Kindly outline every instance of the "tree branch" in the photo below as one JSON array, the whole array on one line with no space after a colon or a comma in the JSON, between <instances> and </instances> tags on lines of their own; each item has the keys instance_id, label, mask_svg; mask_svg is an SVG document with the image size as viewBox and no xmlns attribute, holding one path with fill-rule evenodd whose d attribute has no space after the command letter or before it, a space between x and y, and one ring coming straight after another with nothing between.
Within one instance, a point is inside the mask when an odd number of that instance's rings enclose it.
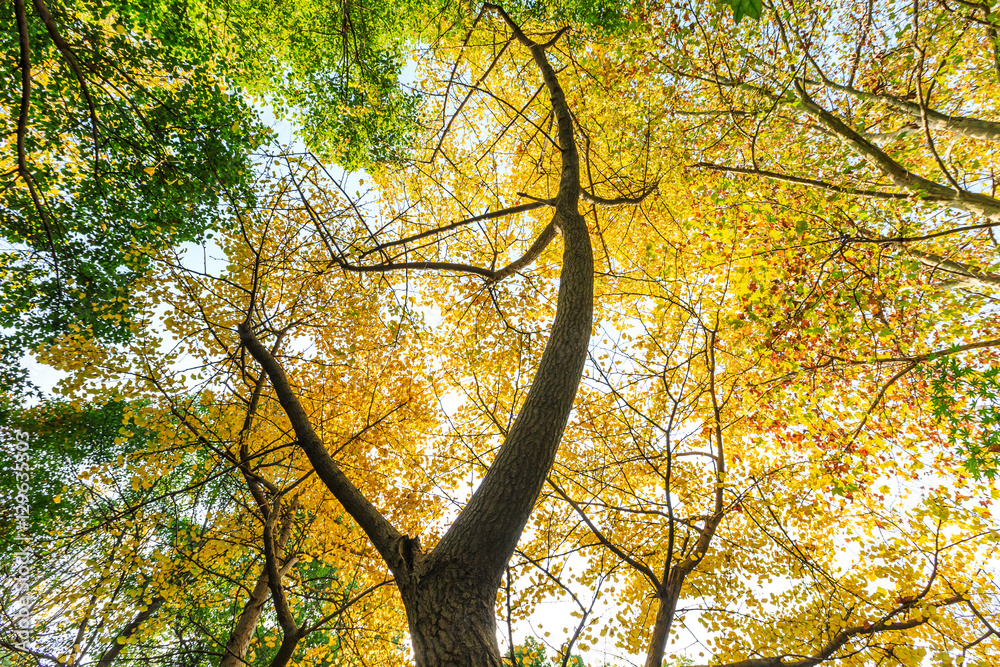
<instances>
[{"instance_id":1,"label":"tree branch","mask_svg":"<svg viewBox=\"0 0 1000 667\"><path fill-rule=\"evenodd\" d=\"M834 134L842 142L887 176L894 184L921 198L931 197L946 202L949 206L981 215L990 219L1000 219L1000 201L988 196L963 190L956 190L939 184L909 171L883 151L813 100L801 81L796 80L795 85L803 110Z\"/></svg>"},{"instance_id":2,"label":"tree branch","mask_svg":"<svg viewBox=\"0 0 1000 667\"><path fill-rule=\"evenodd\" d=\"M400 270L435 270L476 274L491 280L494 276L494 272L488 269L459 263L423 261L411 262L392 262L368 266L354 265L342 260L333 260L339 267L346 271L361 273L385 273Z\"/></svg>"},{"instance_id":3,"label":"tree branch","mask_svg":"<svg viewBox=\"0 0 1000 667\"><path fill-rule=\"evenodd\" d=\"M440 227L397 240L382 243L361 253L360 259L369 255L393 247L413 242L432 236L450 231L457 228L481 221L513 215L539 208L550 204L544 200L532 202L485 213L481 215L468 218Z\"/></svg>"},{"instance_id":4,"label":"tree branch","mask_svg":"<svg viewBox=\"0 0 1000 667\"><path fill-rule=\"evenodd\" d=\"M642 203L649 195L658 190L659 184L659 180L645 188L639 195L632 197L623 196L614 198L606 198L595 195L581 187L581 197L584 201L595 205L612 207L626 205L636 205Z\"/></svg>"},{"instance_id":5,"label":"tree branch","mask_svg":"<svg viewBox=\"0 0 1000 667\"><path fill-rule=\"evenodd\" d=\"M941 270L959 277L959 281L973 286L988 288L1000 288L1000 275L984 271L978 267L958 261L947 259L936 254L911 248L905 248L904 252L912 257L922 264L931 268Z\"/></svg>"},{"instance_id":6,"label":"tree branch","mask_svg":"<svg viewBox=\"0 0 1000 667\"><path fill-rule=\"evenodd\" d=\"M408 576L397 547L402 536L346 476L327 451L323 442L313 428L284 371L273 355L260 343L247 322L238 325L238 331L241 342L266 372L274 388L280 404L288 417L300 446L306 454L321 480L363 530L397 578Z\"/></svg>"},{"instance_id":7,"label":"tree branch","mask_svg":"<svg viewBox=\"0 0 1000 667\"><path fill-rule=\"evenodd\" d=\"M846 363L853 366L874 363L920 362L933 360L941 357L972 350L1000 346L1000 338L969 343L918 355L897 357L886 357L863 360L853 360L826 354L830 359Z\"/></svg>"},{"instance_id":8,"label":"tree branch","mask_svg":"<svg viewBox=\"0 0 1000 667\"><path fill-rule=\"evenodd\" d=\"M576 512L588 527L592 533L605 547L648 579L655 590L660 591L661 583L655 573L645 564L638 561L623 551L616 545L605 537L601 530L594 524L578 504L557 484L551 478L547 478L548 483Z\"/></svg>"},{"instance_id":9,"label":"tree branch","mask_svg":"<svg viewBox=\"0 0 1000 667\"><path fill-rule=\"evenodd\" d=\"M487 285L493 284L510 276L525 267L529 265L537 259L548 245L556 236L556 226L553 220L542 231L530 248L519 258L497 271L493 272L493 276L487 281Z\"/></svg>"},{"instance_id":10,"label":"tree branch","mask_svg":"<svg viewBox=\"0 0 1000 667\"><path fill-rule=\"evenodd\" d=\"M1000 141L1000 123L966 116L951 116L926 107L927 124L934 130L951 132L972 138L993 141ZM853 87L835 83L824 76L822 85L864 100L881 102L894 109L917 119L922 117L921 105L882 93L871 93L859 90Z\"/></svg>"},{"instance_id":11,"label":"tree branch","mask_svg":"<svg viewBox=\"0 0 1000 667\"><path fill-rule=\"evenodd\" d=\"M237 667L242 664L265 604L270 586L270 577L265 552L265 563L247 600L225 647L225 653L218 667ZM275 545L277 551L281 552L290 537L294 519L294 511L287 511L282 514L282 522ZM286 560L277 573L280 581L297 561L297 557ZM262 373L257 386L261 385L266 376ZM266 502L262 507L270 512ZM267 514L263 525L267 526ZM251 484L249 478L246 483Z\"/></svg>"},{"instance_id":12,"label":"tree branch","mask_svg":"<svg viewBox=\"0 0 1000 667\"><path fill-rule=\"evenodd\" d=\"M141 611L119 632L110 648L103 654L95 667L110 667L127 644L118 641L118 639L128 639L136 632L143 623L155 614L166 601L163 597L157 595L145 609Z\"/></svg>"},{"instance_id":13,"label":"tree branch","mask_svg":"<svg viewBox=\"0 0 1000 667\"><path fill-rule=\"evenodd\" d=\"M25 146L30 107L31 81L30 43L26 9L24 0L14 0L15 12L19 38L19 68L21 72L21 95L16 134L17 168L18 174L24 179L34 206L40 217L51 249L58 279L59 269L58 258L52 231L44 205L28 166Z\"/></svg>"},{"instance_id":14,"label":"tree branch","mask_svg":"<svg viewBox=\"0 0 1000 667\"><path fill-rule=\"evenodd\" d=\"M912 199L912 194L906 193L896 193L872 190L862 190L844 187L818 180L793 176L777 172L753 168L734 167L705 162L697 162L693 166L725 173L735 173L756 176L778 181L792 183L843 194L890 200L905 200ZM935 198L926 198L931 200Z\"/></svg>"},{"instance_id":15,"label":"tree branch","mask_svg":"<svg viewBox=\"0 0 1000 667\"><path fill-rule=\"evenodd\" d=\"M871 636L879 633L911 629L927 623L930 619L925 617L908 619L904 621L890 622L891 618L908 609L908 604L891 611L884 619L876 623L854 626L839 632L814 655L793 660L786 661L787 655L761 658L755 658L715 665L711 667L813 667L833 657L836 652L855 637ZM932 606L941 607L965 601L963 596L955 596L932 604ZM708 667L706 664L695 667Z\"/></svg>"},{"instance_id":16,"label":"tree branch","mask_svg":"<svg viewBox=\"0 0 1000 667\"><path fill-rule=\"evenodd\" d=\"M442 132L442 135L428 162L433 162L439 152L455 118L458 116L476 89L488 76L497 64L512 42L508 40L494 58L492 62L474 85L470 89L460 103L446 125Z\"/></svg>"},{"instance_id":17,"label":"tree branch","mask_svg":"<svg viewBox=\"0 0 1000 667\"><path fill-rule=\"evenodd\" d=\"M291 611L282 581L281 568L279 564L282 554L274 535L274 527L281 508L281 496L274 500L270 514L264 522L263 535L263 548L268 582L268 586L271 592L272 603L280 626L285 637L298 635L298 627ZM285 509L286 515L293 515L295 511L295 504Z\"/></svg>"},{"instance_id":18,"label":"tree branch","mask_svg":"<svg viewBox=\"0 0 1000 667\"><path fill-rule=\"evenodd\" d=\"M75 55L69 45L62 37L55 22L43 0L32 0L33 4L43 21L51 38L70 67L78 81L87 104L91 120L95 162L94 167L95 183L98 178L98 164L100 155L99 148L99 135L97 111L87 84Z\"/></svg>"}]
</instances>

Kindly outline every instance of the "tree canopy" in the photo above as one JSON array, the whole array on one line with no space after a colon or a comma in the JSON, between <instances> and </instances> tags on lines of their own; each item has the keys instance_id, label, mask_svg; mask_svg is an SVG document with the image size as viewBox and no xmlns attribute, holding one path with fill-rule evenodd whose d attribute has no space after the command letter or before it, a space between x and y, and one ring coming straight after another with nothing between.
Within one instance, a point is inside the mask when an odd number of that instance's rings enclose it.
<instances>
[{"instance_id":1,"label":"tree canopy","mask_svg":"<svg viewBox=\"0 0 1000 667\"><path fill-rule=\"evenodd\" d=\"M5 23L8 158L4 197L6 354L13 366L27 350L64 377L40 402L9 381L1 404L0 665L397 665L769 667L993 666L1000 656L998 420L997 241L998 37L993 3L929 1L601 3L195 3L26 5L18 0ZM261 120L264 107L296 124L300 145L278 147ZM28 434L31 457L16 454L17 433Z\"/></svg>"}]
</instances>

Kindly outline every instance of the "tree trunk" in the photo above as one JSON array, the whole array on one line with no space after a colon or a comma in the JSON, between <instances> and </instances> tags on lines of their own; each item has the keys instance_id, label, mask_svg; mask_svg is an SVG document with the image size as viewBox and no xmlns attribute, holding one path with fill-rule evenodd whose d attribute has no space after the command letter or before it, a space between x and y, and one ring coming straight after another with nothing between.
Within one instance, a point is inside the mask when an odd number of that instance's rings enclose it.
<instances>
[{"instance_id":1,"label":"tree trunk","mask_svg":"<svg viewBox=\"0 0 1000 667\"><path fill-rule=\"evenodd\" d=\"M220 662L218 667L242 667L248 647L256 629L261 614L268 598L269 590L267 572L262 570L225 648L225 654Z\"/></svg>"},{"instance_id":2,"label":"tree trunk","mask_svg":"<svg viewBox=\"0 0 1000 667\"><path fill-rule=\"evenodd\" d=\"M551 332L527 397L479 488L434 549L423 555L417 539L401 534L346 476L320 439L278 360L255 338L249 318L237 328L242 342L268 375L295 432L298 442L324 483L365 532L394 575L406 612L417 667L501 667L502 662L496 636L495 601L503 574L554 461L582 377L592 326L593 302L593 258L588 226L578 210L580 197L579 160L572 117L562 89L545 53L562 32L543 46L529 39L500 7L487 3L484 8L501 15L521 44L528 47L548 89L557 123L562 169L552 222L532 249L561 233L564 247L556 314Z\"/></svg>"},{"instance_id":3,"label":"tree trunk","mask_svg":"<svg viewBox=\"0 0 1000 667\"><path fill-rule=\"evenodd\" d=\"M418 588L403 597L415 656L420 667L501 667L502 661L496 637L495 604L497 587L473 573L459 573L440 567L436 571L420 578Z\"/></svg>"},{"instance_id":4,"label":"tree trunk","mask_svg":"<svg viewBox=\"0 0 1000 667\"><path fill-rule=\"evenodd\" d=\"M645 662L645 667L661 667L664 658L665 650L675 612L678 597L676 593L668 592L657 597L658 609L648 646L647 658Z\"/></svg>"},{"instance_id":5,"label":"tree trunk","mask_svg":"<svg viewBox=\"0 0 1000 667\"><path fill-rule=\"evenodd\" d=\"M277 652L268 667L285 667L292 658L299 642L302 636L299 632L283 635L281 643Z\"/></svg>"}]
</instances>

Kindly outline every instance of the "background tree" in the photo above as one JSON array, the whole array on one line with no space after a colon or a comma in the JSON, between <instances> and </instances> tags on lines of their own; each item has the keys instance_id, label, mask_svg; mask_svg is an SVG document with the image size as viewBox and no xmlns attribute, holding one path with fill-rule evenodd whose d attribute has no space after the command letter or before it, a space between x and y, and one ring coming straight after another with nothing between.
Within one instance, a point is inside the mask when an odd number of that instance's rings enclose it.
<instances>
[{"instance_id":1,"label":"background tree","mask_svg":"<svg viewBox=\"0 0 1000 667\"><path fill-rule=\"evenodd\" d=\"M177 244L201 239L207 230L223 224L227 213L220 208L223 193L244 201L252 197L249 182L250 152L269 136L240 94L234 95L226 76L206 67L212 59L182 20L157 24L167 7L101 5L98 9L78 4L48 6L41 0L28 6L20 2L4 7L3 36L9 66L4 68L4 147L2 192L4 252L2 281L6 304L3 313L5 368L17 367L20 356L57 335L80 328L112 343L128 339L128 296L131 285L148 267L141 255L132 251L146 244Z\"/></svg>"},{"instance_id":2,"label":"background tree","mask_svg":"<svg viewBox=\"0 0 1000 667\"><path fill-rule=\"evenodd\" d=\"M849 376L866 384L874 401L844 436L847 447L863 428L874 429L879 406L900 383L929 402L928 376L953 385L963 371L978 375L996 366L996 332L991 312L996 284L994 166L989 148L996 98L995 37L987 7L918 2L905 5L861 3L780 3L769 4L759 26L729 27L707 5L687 4L683 16L661 14L653 21L648 52L626 56L645 85L661 89L669 100L666 108L690 142L683 159L692 167L719 174L700 191L723 207L740 206L755 223L771 226L773 253L790 270L751 282L744 319L763 318L770 326L768 344L776 355L825 379ZM968 431L950 434L975 471L991 471L995 453L980 444L993 429L989 418L978 419L975 405L990 401L987 395L958 392L945 410L959 410ZM788 292L783 310L758 310L752 302L783 290L780 281L809 272L809 282L797 293Z\"/></svg>"}]
</instances>

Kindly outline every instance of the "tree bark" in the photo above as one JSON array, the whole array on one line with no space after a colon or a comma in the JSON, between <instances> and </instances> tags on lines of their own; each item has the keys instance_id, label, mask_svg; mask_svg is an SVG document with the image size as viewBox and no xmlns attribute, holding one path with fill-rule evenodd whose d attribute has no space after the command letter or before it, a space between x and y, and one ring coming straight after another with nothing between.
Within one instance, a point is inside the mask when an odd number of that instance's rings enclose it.
<instances>
[{"instance_id":1,"label":"tree bark","mask_svg":"<svg viewBox=\"0 0 1000 667\"><path fill-rule=\"evenodd\" d=\"M218 667L236 667L243 664L249 644L253 636L268 596L268 580L266 571L262 570L258 578L249 598L242 611L235 627L225 648L225 654L220 662Z\"/></svg>"},{"instance_id":2,"label":"tree bark","mask_svg":"<svg viewBox=\"0 0 1000 667\"><path fill-rule=\"evenodd\" d=\"M468 666L501 667L502 661L496 637L495 609L496 591L499 585L490 572L472 569L458 563L438 563L433 570L420 577L419 584L402 593L416 662L421 667L463 667Z\"/></svg>"}]
</instances>

